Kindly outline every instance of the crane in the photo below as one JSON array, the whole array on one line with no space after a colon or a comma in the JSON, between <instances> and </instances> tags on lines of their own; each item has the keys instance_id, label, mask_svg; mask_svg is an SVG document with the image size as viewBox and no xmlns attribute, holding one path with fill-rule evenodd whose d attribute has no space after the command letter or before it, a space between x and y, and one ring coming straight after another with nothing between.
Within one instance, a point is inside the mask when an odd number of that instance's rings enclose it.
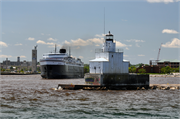
<instances>
[{"instance_id":1,"label":"crane","mask_svg":"<svg viewBox=\"0 0 180 119\"><path fill-rule=\"evenodd\" d=\"M160 52L162 44L163 43L161 43L158 54L157 58L157 62L159 60Z\"/></svg>"}]
</instances>

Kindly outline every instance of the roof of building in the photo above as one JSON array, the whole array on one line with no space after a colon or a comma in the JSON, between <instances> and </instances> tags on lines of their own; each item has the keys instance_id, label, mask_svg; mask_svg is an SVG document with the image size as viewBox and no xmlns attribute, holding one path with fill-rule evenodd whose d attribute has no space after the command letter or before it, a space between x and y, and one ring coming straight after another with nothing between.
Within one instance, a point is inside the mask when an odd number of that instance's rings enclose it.
<instances>
[{"instance_id":1,"label":"roof of building","mask_svg":"<svg viewBox=\"0 0 180 119\"><path fill-rule=\"evenodd\" d=\"M89 60L93 62L100 61L110 61L104 58L95 58L97 59Z\"/></svg>"},{"instance_id":2,"label":"roof of building","mask_svg":"<svg viewBox=\"0 0 180 119\"><path fill-rule=\"evenodd\" d=\"M124 62L129 62L131 61L127 60L123 59Z\"/></svg>"},{"instance_id":3,"label":"roof of building","mask_svg":"<svg viewBox=\"0 0 180 119\"><path fill-rule=\"evenodd\" d=\"M163 62L180 62L180 60L176 59L164 59L159 61L158 62L158 63Z\"/></svg>"}]
</instances>

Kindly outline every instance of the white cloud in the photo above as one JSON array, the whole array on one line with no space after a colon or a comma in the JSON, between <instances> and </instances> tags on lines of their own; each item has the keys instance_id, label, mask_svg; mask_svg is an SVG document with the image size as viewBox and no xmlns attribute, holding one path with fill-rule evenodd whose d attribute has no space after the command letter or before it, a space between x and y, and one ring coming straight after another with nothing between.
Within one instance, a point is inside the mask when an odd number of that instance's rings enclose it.
<instances>
[{"instance_id":1,"label":"white cloud","mask_svg":"<svg viewBox=\"0 0 180 119\"><path fill-rule=\"evenodd\" d=\"M32 40L30 41L35 40L35 38L29 37L28 40Z\"/></svg>"},{"instance_id":2,"label":"white cloud","mask_svg":"<svg viewBox=\"0 0 180 119\"><path fill-rule=\"evenodd\" d=\"M9 58L13 56L10 55L0 55L0 58Z\"/></svg>"},{"instance_id":3,"label":"white cloud","mask_svg":"<svg viewBox=\"0 0 180 119\"><path fill-rule=\"evenodd\" d=\"M174 30L170 29L165 29L161 32L163 33L174 34L178 34L178 32Z\"/></svg>"},{"instance_id":4,"label":"white cloud","mask_svg":"<svg viewBox=\"0 0 180 119\"><path fill-rule=\"evenodd\" d=\"M58 44L51 42L47 42L47 44L45 41L39 40L35 43L40 44L48 45L49 48L51 48L55 47L55 44L56 44L57 47L60 47L62 45Z\"/></svg>"},{"instance_id":5,"label":"white cloud","mask_svg":"<svg viewBox=\"0 0 180 119\"><path fill-rule=\"evenodd\" d=\"M171 48L180 48L180 40L177 38L173 38L171 42L168 42L164 44L162 44L162 47Z\"/></svg>"},{"instance_id":6,"label":"white cloud","mask_svg":"<svg viewBox=\"0 0 180 119\"><path fill-rule=\"evenodd\" d=\"M44 33L41 33L41 35L44 35Z\"/></svg>"},{"instance_id":7,"label":"white cloud","mask_svg":"<svg viewBox=\"0 0 180 119\"><path fill-rule=\"evenodd\" d=\"M166 3L164 4L172 3L175 1L173 0L147 0L147 2L152 3ZM177 3L177 0L176 1Z\"/></svg>"},{"instance_id":8,"label":"white cloud","mask_svg":"<svg viewBox=\"0 0 180 119\"><path fill-rule=\"evenodd\" d=\"M126 46L126 50L129 50L128 46L127 48Z\"/></svg>"},{"instance_id":9,"label":"white cloud","mask_svg":"<svg viewBox=\"0 0 180 119\"><path fill-rule=\"evenodd\" d=\"M17 44L19 43L15 44L15 46L18 46L23 45L21 43Z\"/></svg>"},{"instance_id":10,"label":"white cloud","mask_svg":"<svg viewBox=\"0 0 180 119\"><path fill-rule=\"evenodd\" d=\"M141 54L140 54L137 56L146 56Z\"/></svg>"},{"instance_id":11,"label":"white cloud","mask_svg":"<svg viewBox=\"0 0 180 119\"><path fill-rule=\"evenodd\" d=\"M128 57L128 55L123 55L124 57Z\"/></svg>"},{"instance_id":12,"label":"white cloud","mask_svg":"<svg viewBox=\"0 0 180 119\"><path fill-rule=\"evenodd\" d=\"M76 46L76 49L80 49L79 45L77 48Z\"/></svg>"},{"instance_id":13,"label":"white cloud","mask_svg":"<svg viewBox=\"0 0 180 119\"><path fill-rule=\"evenodd\" d=\"M45 43L48 45L54 45L55 47L55 43L49 42Z\"/></svg>"},{"instance_id":14,"label":"white cloud","mask_svg":"<svg viewBox=\"0 0 180 119\"><path fill-rule=\"evenodd\" d=\"M0 46L7 47L9 46L4 42L0 41Z\"/></svg>"},{"instance_id":15,"label":"white cloud","mask_svg":"<svg viewBox=\"0 0 180 119\"><path fill-rule=\"evenodd\" d=\"M2 34L5 34L3 31Z\"/></svg>"},{"instance_id":16,"label":"white cloud","mask_svg":"<svg viewBox=\"0 0 180 119\"><path fill-rule=\"evenodd\" d=\"M20 58L26 58L26 56L22 55L21 54Z\"/></svg>"},{"instance_id":17,"label":"white cloud","mask_svg":"<svg viewBox=\"0 0 180 119\"><path fill-rule=\"evenodd\" d=\"M57 39L49 38L46 40L53 41L57 41Z\"/></svg>"},{"instance_id":18,"label":"white cloud","mask_svg":"<svg viewBox=\"0 0 180 119\"><path fill-rule=\"evenodd\" d=\"M131 40L126 40L124 41L131 42L146 42L142 40L130 39Z\"/></svg>"},{"instance_id":19,"label":"white cloud","mask_svg":"<svg viewBox=\"0 0 180 119\"><path fill-rule=\"evenodd\" d=\"M127 45L122 43L118 41L116 41L116 46L119 47L131 47L133 45Z\"/></svg>"},{"instance_id":20,"label":"white cloud","mask_svg":"<svg viewBox=\"0 0 180 119\"><path fill-rule=\"evenodd\" d=\"M83 59L84 57L83 56L79 56L79 58Z\"/></svg>"},{"instance_id":21,"label":"white cloud","mask_svg":"<svg viewBox=\"0 0 180 119\"><path fill-rule=\"evenodd\" d=\"M76 46L84 46L91 45L95 44L98 45L103 43L103 38L96 38L85 40L78 38L80 39L74 40L72 40L69 42L65 40L65 42L63 42L67 45Z\"/></svg>"},{"instance_id":22,"label":"white cloud","mask_svg":"<svg viewBox=\"0 0 180 119\"><path fill-rule=\"evenodd\" d=\"M136 47L140 47L141 46L137 43L136 42Z\"/></svg>"},{"instance_id":23,"label":"white cloud","mask_svg":"<svg viewBox=\"0 0 180 119\"><path fill-rule=\"evenodd\" d=\"M102 35L97 34L94 36L99 37L101 38L105 36L105 34L100 34Z\"/></svg>"},{"instance_id":24,"label":"white cloud","mask_svg":"<svg viewBox=\"0 0 180 119\"><path fill-rule=\"evenodd\" d=\"M35 43L40 44L46 44L44 41L40 40L39 40Z\"/></svg>"},{"instance_id":25,"label":"white cloud","mask_svg":"<svg viewBox=\"0 0 180 119\"><path fill-rule=\"evenodd\" d=\"M2 52L1 49L0 52Z\"/></svg>"}]
</instances>

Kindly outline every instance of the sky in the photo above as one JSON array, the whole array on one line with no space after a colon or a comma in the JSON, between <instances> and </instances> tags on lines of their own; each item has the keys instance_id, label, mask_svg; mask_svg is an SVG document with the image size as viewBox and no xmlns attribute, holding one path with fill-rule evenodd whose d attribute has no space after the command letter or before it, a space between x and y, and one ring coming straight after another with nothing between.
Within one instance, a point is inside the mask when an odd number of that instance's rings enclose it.
<instances>
[{"instance_id":1,"label":"sky","mask_svg":"<svg viewBox=\"0 0 180 119\"><path fill-rule=\"evenodd\" d=\"M1 15L0 28L0 62L4 61L7 58L12 61L17 61L17 57L20 56L21 60L31 61L32 57L31 52L35 45L38 45L37 51L38 61L42 58L43 53L47 53L54 52L56 43L58 50L63 47L67 48L71 46L71 55L77 58L81 58L83 62L87 64L91 60L95 58L95 49L102 48L102 44L104 39L104 28L106 35L109 31L114 35L114 39L116 42L116 49L123 49L123 55L125 60L129 60L131 64L136 64L140 63L149 64L149 60L157 60L159 49L161 47L159 59L180 59L179 48L180 50L179 26L180 28L179 19L179 10L180 0L106 0L73 0L31 0L33 1L25 0L0 0L0 17ZM104 25L104 19L105 21L105 28ZM104 12L105 14L105 20L104 17Z\"/></svg>"}]
</instances>

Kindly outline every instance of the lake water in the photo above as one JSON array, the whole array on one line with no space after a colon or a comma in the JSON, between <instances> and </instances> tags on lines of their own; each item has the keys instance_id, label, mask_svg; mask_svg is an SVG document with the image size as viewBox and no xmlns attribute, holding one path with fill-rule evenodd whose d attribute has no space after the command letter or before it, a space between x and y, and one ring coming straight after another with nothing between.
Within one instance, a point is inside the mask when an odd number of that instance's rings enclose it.
<instances>
[{"instance_id":1,"label":"lake water","mask_svg":"<svg viewBox=\"0 0 180 119\"><path fill-rule=\"evenodd\" d=\"M84 84L84 79L75 79L53 80L42 79L39 75L1 75L1 96L0 94L1 102L0 119L11 119L20 118L24 119L37 118L44 119L48 118L52 119L57 118L57 119L62 118L78 118L76 119L85 118L90 118L101 119L112 118L116 119L121 118L132 118L161 119L176 119L180 118L180 90L101 90L97 91L93 90L92 91L84 90L54 90L51 88L56 88L58 84L62 83L67 84ZM170 78L154 77L150 77L150 84L168 84L180 84L180 78Z\"/></svg>"}]
</instances>

